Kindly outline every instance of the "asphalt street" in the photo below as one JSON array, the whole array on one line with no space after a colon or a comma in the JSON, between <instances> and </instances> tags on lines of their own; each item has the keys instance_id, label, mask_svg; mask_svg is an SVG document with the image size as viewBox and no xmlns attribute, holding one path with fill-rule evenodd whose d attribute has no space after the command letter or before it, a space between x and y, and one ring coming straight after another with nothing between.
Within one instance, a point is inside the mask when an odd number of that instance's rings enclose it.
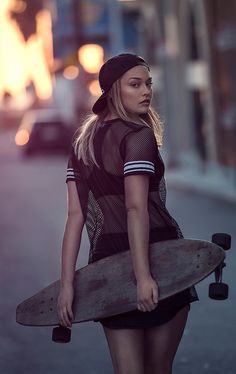
<instances>
[{"instance_id":1,"label":"asphalt street","mask_svg":"<svg viewBox=\"0 0 236 374\"><path fill-rule=\"evenodd\" d=\"M1 297L0 302L0 374L29 374L60 374L76 372L82 374L113 373L107 347L102 329L99 324L92 322L80 324L73 326L71 343L66 345L56 344L51 341L51 328L41 328L25 327L15 323L15 307L23 300L60 277L60 249L66 215L66 195L65 172L67 160L64 156L40 156L24 160L12 145L0 150L0 270ZM208 298L208 284L214 280L212 275L196 286L201 300L192 305L186 329L176 357L173 374L197 374L201 373L218 374L236 374L236 353L235 349L236 333L236 284L235 280L236 268L236 205L192 192L172 188L168 189L167 201L169 209L180 225L185 237L211 240L211 235L215 232L226 232L232 235L232 250L227 252L227 266L224 271L224 282L228 283L230 288L229 300L215 301ZM79 268L87 263L88 253L88 242L86 232L84 232L78 263Z\"/></svg>"}]
</instances>

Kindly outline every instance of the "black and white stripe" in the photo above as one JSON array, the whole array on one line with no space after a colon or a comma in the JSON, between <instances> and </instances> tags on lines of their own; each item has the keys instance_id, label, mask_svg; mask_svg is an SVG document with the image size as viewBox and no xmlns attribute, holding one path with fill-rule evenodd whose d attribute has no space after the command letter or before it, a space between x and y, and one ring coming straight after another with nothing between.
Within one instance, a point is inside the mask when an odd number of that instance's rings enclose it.
<instances>
[{"instance_id":1,"label":"black and white stripe","mask_svg":"<svg viewBox=\"0 0 236 374\"><path fill-rule=\"evenodd\" d=\"M154 174L155 172L155 170L154 163L149 161L140 160L138 161L134 161L126 162L124 165L124 175L127 175L135 172L141 172Z\"/></svg>"},{"instance_id":2,"label":"black and white stripe","mask_svg":"<svg viewBox=\"0 0 236 374\"><path fill-rule=\"evenodd\" d=\"M69 179L74 180L79 179L79 173L72 168L68 168L67 170L66 179Z\"/></svg>"}]
</instances>

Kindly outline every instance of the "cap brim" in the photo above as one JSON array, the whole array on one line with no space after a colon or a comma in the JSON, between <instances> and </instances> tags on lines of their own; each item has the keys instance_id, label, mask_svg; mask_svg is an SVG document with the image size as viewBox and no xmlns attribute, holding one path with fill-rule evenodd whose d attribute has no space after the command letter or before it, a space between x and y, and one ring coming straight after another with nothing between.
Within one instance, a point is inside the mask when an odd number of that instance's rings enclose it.
<instances>
[{"instance_id":1,"label":"cap brim","mask_svg":"<svg viewBox=\"0 0 236 374\"><path fill-rule=\"evenodd\" d=\"M100 112L104 110L107 104L107 93L103 93L94 104L92 108L92 110L95 114L99 114Z\"/></svg>"}]
</instances>

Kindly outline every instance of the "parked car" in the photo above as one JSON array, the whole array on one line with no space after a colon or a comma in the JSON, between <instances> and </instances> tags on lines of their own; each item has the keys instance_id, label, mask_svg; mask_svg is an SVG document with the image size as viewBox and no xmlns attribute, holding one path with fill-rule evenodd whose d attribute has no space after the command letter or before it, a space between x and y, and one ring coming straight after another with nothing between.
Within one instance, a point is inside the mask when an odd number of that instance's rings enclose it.
<instances>
[{"instance_id":1,"label":"parked car","mask_svg":"<svg viewBox=\"0 0 236 374\"><path fill-rule=\"evenodd\" d=\"M39 110L32 110L25 113L16 134L15 139L16 144L21 147L24 155L26 156L30 156L37 153L57 153L59 152L68 153L71 143L72 136L74 132L74 128L65 122L65 121L55 110L41 109Z\"/></svg>"}]
</instances>

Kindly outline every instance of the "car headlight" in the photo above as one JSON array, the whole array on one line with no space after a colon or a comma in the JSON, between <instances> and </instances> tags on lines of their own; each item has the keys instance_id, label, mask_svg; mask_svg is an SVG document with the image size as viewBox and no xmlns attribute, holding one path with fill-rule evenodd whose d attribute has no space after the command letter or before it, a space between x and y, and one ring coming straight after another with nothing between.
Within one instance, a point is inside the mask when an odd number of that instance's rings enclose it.
<instances>
[{"instance_id":1,"label":"car headlight","mask_svg":"<svg viewBox=\"0 0 236 374\"><path fill-rule=\"evenodd\" d=\"M25 129L19 129L16 134L15 137L15 142L17 146L23 146L27 144L29 140L29 131Z\"/></svg>"}]
</instances>

